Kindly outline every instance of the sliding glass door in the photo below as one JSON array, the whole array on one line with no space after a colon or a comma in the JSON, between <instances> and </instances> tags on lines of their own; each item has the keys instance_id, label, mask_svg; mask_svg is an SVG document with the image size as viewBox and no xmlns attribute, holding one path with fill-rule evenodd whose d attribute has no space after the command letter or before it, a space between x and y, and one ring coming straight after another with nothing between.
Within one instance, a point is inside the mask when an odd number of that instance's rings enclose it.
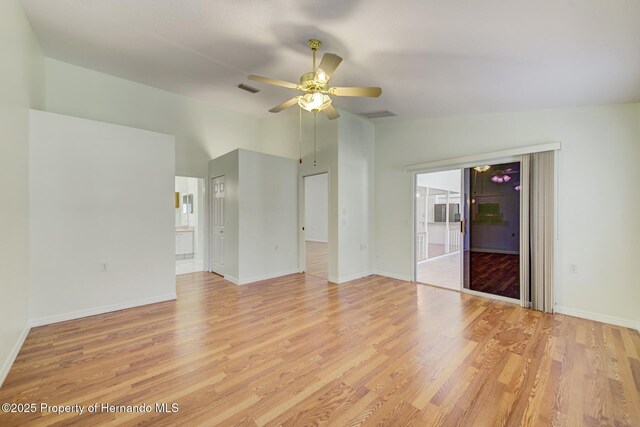
<instances>
[{"instance_id":1,"label":"sliding glass door","mask_svg":"<svg viewBox=\"0 0 640 427\"><path fill-rule=\"evenodd\" d=\"M461 286L460 269L461 235L460 231L461 217L461 169L421 174L416 175L415 192L415 280L419 283L428 284L451 289L460 290Z\"/></svg>"},{"instance_id":2,"label":"sliding glass door","mask_svg":"<svg viewBox=\"0 0 640 427\"><path fill-rule=\"evenodd\" d=\"M464 202L463 210L465 218L463 244L463 285L465 289L517 300L520 299L520 162L511 162L493 165L482 165L465 169L463 174Z\"/></svg>"}]
</instances>

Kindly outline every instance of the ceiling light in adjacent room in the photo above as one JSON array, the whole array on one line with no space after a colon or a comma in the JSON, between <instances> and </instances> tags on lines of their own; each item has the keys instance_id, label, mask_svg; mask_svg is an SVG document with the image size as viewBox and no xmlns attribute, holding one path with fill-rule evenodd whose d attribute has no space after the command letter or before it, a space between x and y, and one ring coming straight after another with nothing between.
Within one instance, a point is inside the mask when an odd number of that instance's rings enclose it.
<instances>
[{"instance_id":1,"label":"ceiling light in adjacent room","mask_svg":"<svg viewBox=\"0 0 640 427\"><path fill-rule=\"evenodd\" d=\"M480 166L474 167L474 170L481 173L485 172L490 169L491 166L489 165L483 165L485 166Z\"/></svg>"},{"instance_id":2,"label":"ceiling light in adjacent room","mask_svg":"<svg viewBox=\"0 0 640 427\"><path fill-rule=\"evenodd\" d=\"M512 179L511 178L509 175L500 173L501 174L496 174L491 177L491 181L497 184L500 184L508 182Z\"/></svg>"}]
</instances>

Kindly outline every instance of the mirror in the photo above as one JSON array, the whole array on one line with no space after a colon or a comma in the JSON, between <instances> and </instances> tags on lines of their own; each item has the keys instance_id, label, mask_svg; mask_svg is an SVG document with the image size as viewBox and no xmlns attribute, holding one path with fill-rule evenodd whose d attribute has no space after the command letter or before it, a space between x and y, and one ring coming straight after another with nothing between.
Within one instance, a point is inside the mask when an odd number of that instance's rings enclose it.
<instances>
[{"instance_id":1,"label":"mirror","mask_svg":"<svg viewBox=\"0 0 640 427\"><path fill-rule=\"evenodd\" d=\"M185 213L193 213L193 194L188 194L183 196L182 207L182 212Z\"/></svg>"}]
</instances>

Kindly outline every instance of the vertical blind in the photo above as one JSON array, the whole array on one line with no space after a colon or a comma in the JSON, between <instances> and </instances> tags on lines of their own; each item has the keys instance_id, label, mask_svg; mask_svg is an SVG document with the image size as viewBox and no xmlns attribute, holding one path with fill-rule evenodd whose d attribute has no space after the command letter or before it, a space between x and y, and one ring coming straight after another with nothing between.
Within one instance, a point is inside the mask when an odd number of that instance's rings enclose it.
<instances>
[{"instance_id":1,"label":"vertical blind","mask_svg":"<svg viewBox=\"0 0 640 427\"><path fill-rule=\"evenodd\" d=\"M553 294L554 227L555 151L548 151L537 153L521 155L521 246L520 251L521 273L521 306L528 306L530 301L531 307L537 310L548 312L553 312L554 299Z\"/></svg>"}]
</instances>

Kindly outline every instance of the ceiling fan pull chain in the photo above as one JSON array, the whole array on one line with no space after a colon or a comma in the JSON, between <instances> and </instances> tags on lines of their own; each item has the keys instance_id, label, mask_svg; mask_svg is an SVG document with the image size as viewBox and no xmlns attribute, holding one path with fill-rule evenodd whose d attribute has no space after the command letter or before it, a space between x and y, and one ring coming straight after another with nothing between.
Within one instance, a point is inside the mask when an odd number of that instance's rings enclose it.
<instances>
[{"instance_id":1,"label":"ceiling fan pull chain","mask_svg":"<svg viewBox=\"0 0 640 427\"><path fill-rule=\"evenodd\" d=\"M303 109L299 108L299 164L303 164L302 155L302 110Z\"/></svg>"},{"instance_id":2,"label":"ceiling fan pull chain","mask_svg":"<svg viewBox=\"0 0 640 427\"><path fill-rule=\"evenodd\" d=\"M317 120L317 112L312 113L314 114L314 167L317 166L317 160L316 162L317 156L317 128L316 124Z\"/></svg>"}]
</instances>

